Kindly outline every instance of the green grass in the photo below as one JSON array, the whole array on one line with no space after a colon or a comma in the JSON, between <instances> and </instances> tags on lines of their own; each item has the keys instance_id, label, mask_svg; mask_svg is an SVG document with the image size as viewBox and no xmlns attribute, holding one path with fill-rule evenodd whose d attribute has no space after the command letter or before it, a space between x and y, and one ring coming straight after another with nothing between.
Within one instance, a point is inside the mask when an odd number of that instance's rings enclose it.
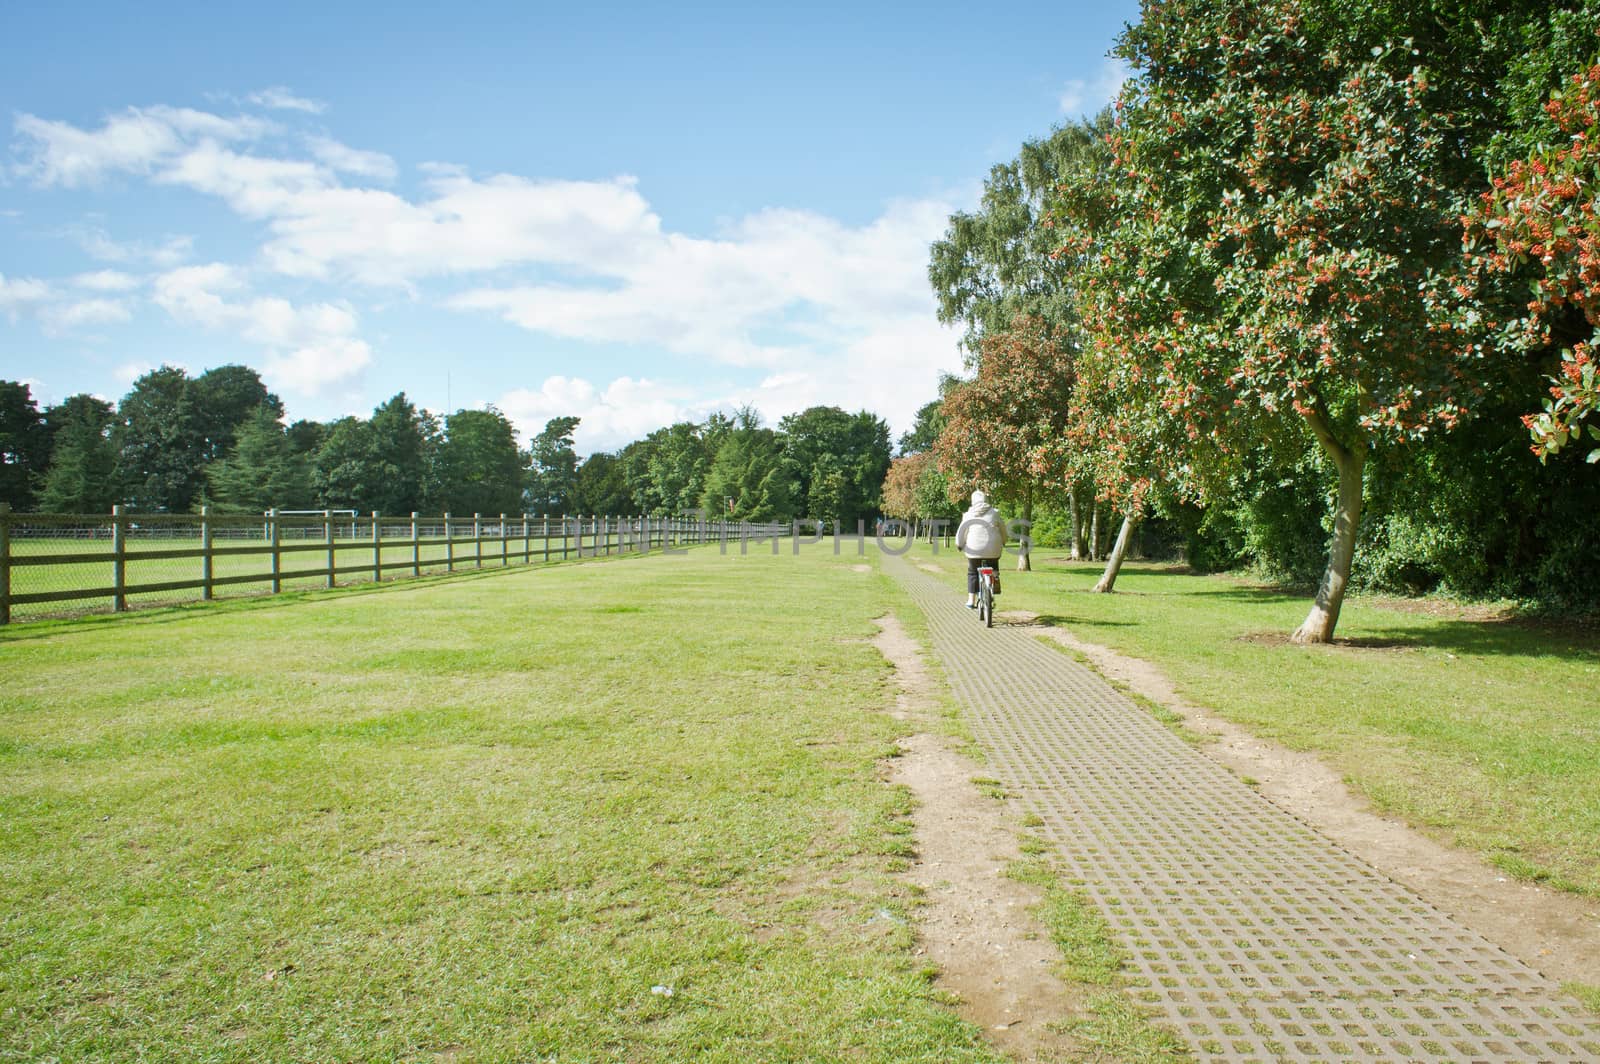
<instances>
[{"instance_id":1,"label":"green grass","mask_svg":"<svg viewBox=\"0 0 1600 1064\"><path fill-rule=\"evenodd\" d=\"M1168 567L1134 564L1125 567L1112 596L1090 593L1101 567L1036 557L1034 573L1005 573L1004 608L1030 610L1086 640L1157 664L1185 697L1286 746L1319 753L1379 809L1482 855L1513 875L1569 891L1600 897L1600 633L1511 620L1468 620L1452 614L1402 611L1383 601L1352 597L1343 608L1337 635L1351 645L1303 647L1285 641L1310 607L1307 597L1249 585L1223 576L1197 576Z\"/></svg>"},{"instance_id":2,"label":"green grass","mask_svg":"<svg viewBox=\"0 0 1600 1064\"><path fill-rule=\"evenodd\" d=\"M0 1060L761 1060L994 1061L1001 1059L942 1003L912 949L909 889L892 874L910 850L907 792L883 785L876 767L904 726L876 710L892 701L886 664L866 641L887 599L882 578L822 552L778 559L702 552L574 566L0 629Z\"/></svg>"}]
</instances>

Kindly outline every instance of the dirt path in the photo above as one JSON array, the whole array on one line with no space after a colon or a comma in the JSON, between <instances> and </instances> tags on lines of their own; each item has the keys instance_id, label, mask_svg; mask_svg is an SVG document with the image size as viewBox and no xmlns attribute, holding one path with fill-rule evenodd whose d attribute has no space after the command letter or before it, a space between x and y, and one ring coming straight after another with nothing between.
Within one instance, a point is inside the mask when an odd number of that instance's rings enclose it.
<instances>
[{"instance_id":1,"label":"dirt path","mask_svg":"<svg viewBox=\"0 0 1600 1064\"><path fill-rule=\"evenodd\" d=\"M889 781L908 787L918 800L914 819L917 856L907 874L924 898L916 923L919 948L938 969L937 985L958 998L958 1014L983 1028L990 1043L1017 1061L1065 1061L1082 1048L1053 1025L1084 1013L1055 970L1060 954L1030 910L1042 899L1038 890L1005 876L1007 865L1021 855L1005 802L983 795L973 781L980 768L931 734L919 732L899 741L902 754L886 764ZM914 727L932 722L935 703L933 683L918 646L891 615L878 620L881 631L874 643L895 666L898 695L892 715Z\"/></svg>"}]
</instances>

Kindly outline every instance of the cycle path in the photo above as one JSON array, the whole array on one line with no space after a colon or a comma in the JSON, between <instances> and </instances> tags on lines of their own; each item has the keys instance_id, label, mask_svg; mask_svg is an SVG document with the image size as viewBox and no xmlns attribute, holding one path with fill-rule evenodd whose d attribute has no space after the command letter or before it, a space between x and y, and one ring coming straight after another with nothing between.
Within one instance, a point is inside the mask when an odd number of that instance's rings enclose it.
<instances>
[{"instance_id":1,"label":"cycle path","mask_svg":"<svg viewBox=\"0 0 1600 1064\"><path fill-rule=\"evenodd\" d=\"M1130 959L1144 997L1202 1061L1600 1061L1600 1020L1544 976L1313 831L1188 744L1096 674L1021 626L984 628L958 592L897 556L884 554L883 566L927 616L934 649L994 774L1041 824L1032 830L1053 845L1067 873L1096 905Z\"/></svg>"}]
</instances>

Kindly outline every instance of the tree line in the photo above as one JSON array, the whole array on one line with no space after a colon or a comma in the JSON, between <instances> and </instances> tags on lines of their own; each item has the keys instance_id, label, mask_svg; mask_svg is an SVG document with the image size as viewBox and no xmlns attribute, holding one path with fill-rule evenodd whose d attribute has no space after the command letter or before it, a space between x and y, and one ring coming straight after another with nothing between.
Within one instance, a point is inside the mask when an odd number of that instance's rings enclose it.
<instances>
[{"instance_id":1,"label":"tree line","mask_svg":"<svg viewBox=\"0 0 1600 1064\"><path fill-rule=\"evenodd\" d=\"M1331 639L1347 587L1505 597L1564 607L1600 604L1588 568L1600 545L1600 424L1593 331L1600 318L1600 227L1593 198L1600 183L1600 0L1354 0L1336 5L1297 0L1148 0L1114 50L1134 71L1107 112L1035 139L989 173L978 209L956 214L930 254L929 274L943 322L964 326L968 373L942 387L933 438L892 472L894 508L909 514L949 506L974 484L1060 528L1074 545L1111 510L1121 528L1099 588L1111 589L1128 541L1149 520L1199 568L1250 566L1272 578L1318 588L1297 641Z\"/></svg>"},{"instance_id":2,"label":"tree line","mask_svg":"<svg viewBox=\"0 0 1600 1064\"><path fill-rule=\"evenodd\" d=\"M873 414L819 406L783 418L773 430L750 408L667 426L614 452L599 452L580 459L574 444L577 416L553 417L524 449L510 420L493 407L438 416L413 404L403 392L376 406L370 417L285 423L283 403L247 365L225 365L194 376L168 365L144 374L116 406L84 393L39 410L26 383L0 380L0 499L17 511L99 514L119 504L138 512L192 512L205 505L219 512L258 513L271 509L351 509L384 513L681 514L698 510L735 520L782 521L813 516L853 523L876 515L890 450L888 426Z\"/></svg>"}]
</instances>

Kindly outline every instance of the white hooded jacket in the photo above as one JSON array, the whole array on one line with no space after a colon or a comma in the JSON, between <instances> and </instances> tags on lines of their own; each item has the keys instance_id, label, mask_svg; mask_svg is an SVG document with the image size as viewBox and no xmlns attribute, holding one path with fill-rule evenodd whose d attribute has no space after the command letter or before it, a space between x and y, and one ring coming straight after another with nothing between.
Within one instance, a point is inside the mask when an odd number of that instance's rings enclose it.
<instances>
[{"instance_id":1,"label":"white hooded jacket","mask_svg":"<svg viewBox=\"0 0 1600 1064\"><path fill-rule=\"evenodd\" d=\"M990 504L982 491L975 491L972 496L972 505L964 514L956 534L956 545L968 558L999 558L1008 539L1005 524L998 511Z\"/></svg>"}]
</instances>

